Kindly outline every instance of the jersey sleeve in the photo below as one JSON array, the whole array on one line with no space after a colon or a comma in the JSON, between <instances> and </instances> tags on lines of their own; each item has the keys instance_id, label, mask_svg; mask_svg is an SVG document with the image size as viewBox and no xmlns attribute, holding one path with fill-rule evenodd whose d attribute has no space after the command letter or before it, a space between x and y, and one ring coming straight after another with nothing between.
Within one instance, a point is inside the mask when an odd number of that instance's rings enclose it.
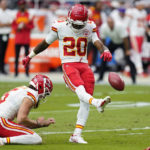
<instances>
[{"instance_id":1,"label":"jersey sleeve","mask_svg":"<svg viewBox=\"0 0 150 150\"><path fill-rule=\"evenodd\" d=\"M97 28L95 23L92 21L90 21L92 29L92 32L97 32Z\"/></svg>"},{"instance_id":2,"label":"jersey sleeve","mask_svg":"<svg viewBox=\"0 0 150 150\"><path fill-rule=\"evenodd\" d=\"M34 105L36 105L38 101L38 99L37 95L30 91L27 91L27 97L32 101Z\"/></svg>"},{"instance_id":3,"label":"jersey sleeve","mask_svg":"<svg viewBox=\"0 0 150 150\"><path fill-rule=\"evenodd\" d=\"M98 40L99 40L97 33L97 29L96 25L92 20L91 24L92 28L92 43L93 43Z\"/></svg>"},{"instance_id":4,"label":"jersey sleeve","mask_svg":"<svg viewBox=\"0 0 150 150\"><path fill-rule=\"evenodd\" d=\"M94 44L95 41L100 40L98 37L97 33L95 32L93 32L92 35L92 43Z\"/></svg>"},{"instance_id":5,"label":"jersey sleeve","mask_svg":"<svg viewBox=\"0 0 150 150\"><path fill-rule=\"evenodd\" d=\"M46 37L45 40L48 44L54 43L53 42L58 39L58 24L55 22L56 23L52 24L50 31Z\"/></svg>"}]
</instances>

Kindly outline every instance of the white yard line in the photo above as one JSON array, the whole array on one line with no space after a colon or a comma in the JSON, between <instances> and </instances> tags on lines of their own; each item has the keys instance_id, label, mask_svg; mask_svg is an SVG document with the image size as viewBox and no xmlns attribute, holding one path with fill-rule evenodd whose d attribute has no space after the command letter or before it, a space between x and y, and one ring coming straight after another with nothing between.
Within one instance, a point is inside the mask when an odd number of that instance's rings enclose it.
<instances>
[{"instance_id":1,"label":"white yard line","mask_svg":"<svg viewBox=\"0 0 150 150\"><path fill-rule=\"evenodd\" d=\"M126 109L137 108L146 107L150 106L150 103L148 102L137 102L121 101L115 101L117 102L113 102L108 105L106 109L107 110L113 110ZM31 114L42 114L40 113L44 114L57 113L65 113L72 112L76 112L79 110L77 109L72 109L68 110L61 110L43 111L31 112ZM79 107L79 103L76 103L72 104L67 104L67 106L72 107L77 107L77 108ZM91 107L90 111L98 111L93 107Z\"/></svg>"},{"instance_id":2,"label":"white yard line","mask_svg":"<svg viewBox=\"0 0 150 150\"><path fill-rule=\"evenodd\" d=\"M29 114L44 114L57 113L63 113L68 112L66 113L70 112L74 112L79 110L77 109L73 109L71 110L63 110L49 111L44 111L32 112Z\"/></svg>"},{"instance_id":3,"label":"white yard line","mask_svg":"<svg viewBox=\"0 0 150 150\"><path fill-rule=\"evenodd\" d=\"M129 128L115 129L107 129L93 130L84 130L82 131L88 133L93 132L106 132L121 131L126 131L131 130L129 131L143 130L150 130L150 127L144 127L142 128L135 128L127 129ZM72 131L68 131L64 132L66 131L62 132L48 132L44 131L39 133L44 135L53 134L71 134L74 132ZM132 134L133 136L133 133Z\"/></svg>"},{"instance_id":4,"label":"white yard line","mask_svg":"<svg viewBox=\"0 0 150 150\"><path fill-rule=\"evenodd\" d=\"M120 135L143 135L145 133L127 133L125 134L117 134Z\"/></svg>"}]
</instances>

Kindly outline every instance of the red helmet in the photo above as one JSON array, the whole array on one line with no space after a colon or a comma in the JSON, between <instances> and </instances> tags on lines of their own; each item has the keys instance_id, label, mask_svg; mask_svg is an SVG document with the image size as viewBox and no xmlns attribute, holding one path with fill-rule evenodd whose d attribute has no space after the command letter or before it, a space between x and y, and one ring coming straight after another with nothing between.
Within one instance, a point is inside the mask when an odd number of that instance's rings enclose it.
<instances>
[{"instance_id":1,"label":"red helmet","mask_svg":"<svg viewBox=\"0 0 150 150\"><path fill-rule=\"evenodd\" d=\"M88 12L87 8L83 5L79 4L77 4L73 6L72 7L69 12L68 14L68 18L69 22L77 25L85 25L88 19Z\"/></svg>"},{"instance_id":2,"label":"red helmet","mask_svg":"<svg viewBox=\"0 0 150 150\"><path fill-rule=\"evenodd\" d=\"M33 86L38 92L38 94L44 97L47 95L50 95L53 89L53 85L51 80L46 76L44 75L39 75L41 74L37 75L34 77L32 79L29 84Z\"/></svg>"}]
</instances>

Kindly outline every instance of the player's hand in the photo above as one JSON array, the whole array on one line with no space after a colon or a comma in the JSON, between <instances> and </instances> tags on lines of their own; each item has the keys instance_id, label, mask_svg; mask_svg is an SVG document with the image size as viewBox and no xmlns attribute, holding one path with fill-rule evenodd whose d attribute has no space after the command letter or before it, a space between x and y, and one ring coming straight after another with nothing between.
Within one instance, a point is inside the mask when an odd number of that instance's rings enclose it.
<instances>
[{"instance_id":1,"label":"player's hand","mask_svg":"<svg viewBox=\"0 0 150 150\"><path fill-rule=\"evenodd\" d=\"M147 148L143 150L150 150L150 147Z\"/></svg>"},{"instance_id":2,"label":"player's hand","mask_svg":"<svg viewBox=\"0 0 150 150\"><path fill-rule=\"evenodd\" d=\"M39 117L37 120L39 127L46 127L50 125L50 124L54 124L55 122L54 118L49 118L46 120L45 121L44 117Z\"/></svg>"},{"instance_id":3,"label":"player's hand","mask_svg":"<svg viewBox=\"0 0 150 150\"><path fill-rule=\"evenodd\" d=\"M47 121L49 124L50 125L51 124L55 124L55 119L53 118L48 118Z\"/></svg>"},{"instance_id":4,"label":"player's hand","mask_svg":"<svg viewBox=\"0 0 150 150\"><path fill-rule=\"evenodd\" d=\"M109 50L105 50L101 55L100 58L102 59L103 57L104 61L111 61L112 60L112 56Z\"/></svg>"},{"instance_id":5,"label":"player's hand","mask_svg":"<svg viewBox=\"0 0 150 150\"><path fill-rule=\"evenodd\" d=\"M29 56L25 56L27 57L23 58L22 63L23 64L26 69L27 67L28 66L31 59Z\"/></svg>"}]
</instances>

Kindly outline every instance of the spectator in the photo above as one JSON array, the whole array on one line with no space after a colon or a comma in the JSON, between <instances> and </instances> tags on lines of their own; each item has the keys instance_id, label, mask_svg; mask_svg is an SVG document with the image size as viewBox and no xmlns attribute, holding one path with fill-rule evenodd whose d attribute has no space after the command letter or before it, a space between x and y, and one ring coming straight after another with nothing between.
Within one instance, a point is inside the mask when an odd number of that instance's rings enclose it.
<instances>
[{"instance_id":1,"label":"spectator","mask_svg":"<svg viewBox=\"0 0 150 150\"><path fill-rule=\"evenodd\" d=\"M144 75L143 72L142 60L141 57L142 47L144 40L145 33L146 15L147 15L145 10L144 9L144 2L142 1L138 1L136 2L135 3L135 8L127 9L126 14L129 19L129 30L131 43L132 49L131 53L132 51L131 59L134 61L137 71L138 74L143 76Z\"/></svg>"},{"instance_id":2,"label":"spectator","mask_svg":"<svg viewBox=\"0 0 150 150\"><path fill-rule=\"evenodd\" d=\"M12 12L8 9L7 8L7 0L0 0L0 73L5 74L6 76L7 72L5 70L5 63L4 61L7 47L9 36L10 31L11 33L11 24L13 19L11 13Z\"/></svg>"},{"instance_id":3,"label":"spectator","mask_svg":"<svg viewBox=\"0 0 150 150\"><path fill-rule=\"evenodd\" d=\"M49 32L49 27L57 18L56 12L59 8L60 7L60 3L56 1L52 1L51 3L50 1L49 9L47 13L47 18L48 30Z\"/></svg>"},{"instance_id":4,"label":"spectator","mask_svg":"<svg viewBox=\"0 0 150 150\"><path fill-rule=\"evenodd\" d=\"M113 19L110 17L108 17L107 22L102 25L100 31L101 38L105 44L106 37L107 38L108 36L111 40L108 45L108 47L112 54L117 48L122 48L124 51L126 63L130 66L130 70L132 81L134 84L136 81L136 70L134 65L131 61L129 57L130 53L129 48L129 44L128 33L125 27L120 24L115 23ZM99 73L99 77L97 81L97 82L101 82L103 79L104 74L106 66L106 61L102 60L101 68Z\"/></svg>"},{"instance_id":5,"label":"spectator","mask_svg":"<svg viewBox=\"0 0 150 150\"><path fill-rule=\"evenodd\" d=\"M13 21L12 26L15 31L15 52L16 56L15 61L15 75L17 78L18 74L18 65L19 55L21 47L24 47L25 49L25 55L27 56L29 52L30 36L31 29L35 26L33 26L33 21L28 12L26 8L26 4L25 0L21 0L18 2L19 8L19 10L16 15L16 19ZM27 67L26 70L26 75L28 78L29 74L29 67Z\"/></svg>"},{"instance_id":6,"label":"spectator","mask_svg":"<svg viewBox=\"0 0 150 150\"><path fill-rule=\"evenodd\" d=\"M126 29L128 26L128 20L129 20L125 13L126 12L126 8L122 6L123 7L120 7L112 11L110 15L113 19L115 23L120 23L125 26Z\"/></svg>"},{"instance_id":7,"label":"spectator","mask_svg":"<svg viewBox=\"0 0 150 150\"><path fill-rule=\"evenodd\" d=\"M103 6L103 2L99 1L95 2L94 7L93 6L89 8L89 19L95 22L95 23L97 27L97 33L99 37L99 33L98 30L100 26L101 26L104 21L105 23L107 16L106 18L106 14L102 11ZM88 47L88 53L89 55L90 51L93 51L93 56L92 65L94 66L96 64L96 60L98 52L96 48L92 43L93 42L89 42Z\"/></svg>"},{"instance_id":8,"label":"spectator","mask_svg":"<svg viewBox=\"0 0 150 150\"><path fill-rule=\"evenodd\" d=\"M147 73L148 73L148 67L150 64L150 13L149 13L146 18L146 23L147 21L146 28L146 39L143 44L142 51L143 49L142 53L142 57L144 72Z\"/></svg>"}]
</instances>

